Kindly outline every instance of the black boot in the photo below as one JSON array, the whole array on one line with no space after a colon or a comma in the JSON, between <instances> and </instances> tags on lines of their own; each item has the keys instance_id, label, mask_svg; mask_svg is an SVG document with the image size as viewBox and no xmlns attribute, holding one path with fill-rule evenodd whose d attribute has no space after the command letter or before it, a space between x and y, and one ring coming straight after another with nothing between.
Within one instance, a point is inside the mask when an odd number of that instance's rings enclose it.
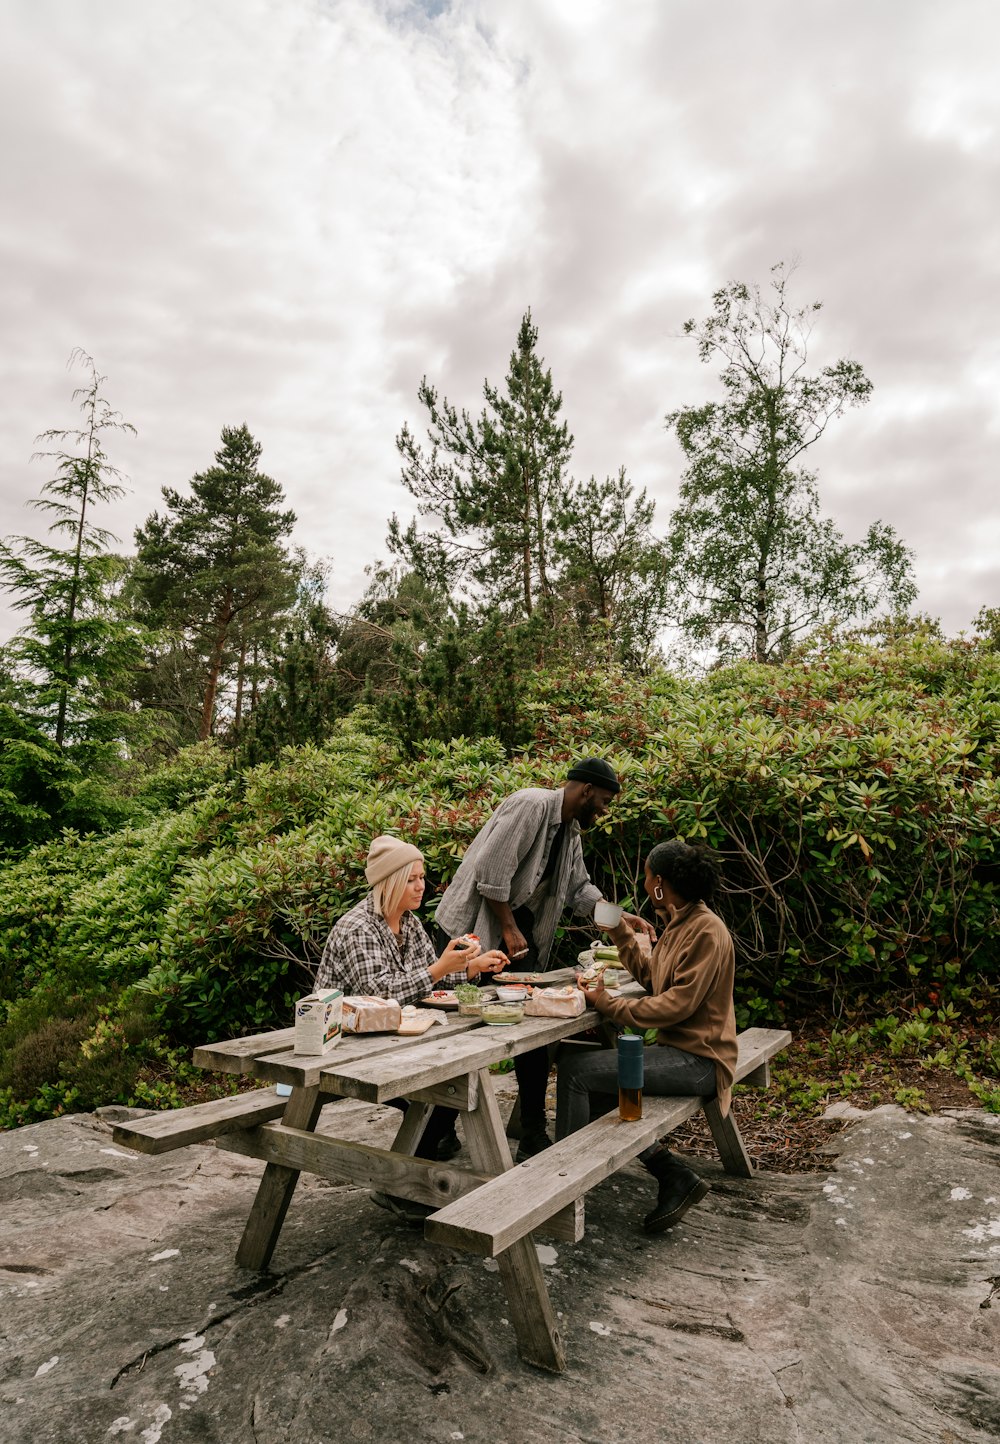
<instances>
[{"instance_id":1,"label":"black boot","mask_svg":"<svg viewBox=\"0 0 1000 1444\"><path fill-rule=\"evenodd\" d=\"M453 1126L439 1141L436 1148L436 1159L440 1162L447 1162L456 1156L461 1150L462 1145Z\"/></svg>"},{"instance_id":2,"label":"black boot","mask_svg":"<svg viewBox=\"0 0 1000 1444\"><path fill-rule=\"evenodd\" d=\"M659 1182L657 1205L644 1217L644 1228L647 1233L660 1233L676 1224L690 1208L697 1204L710 1190L710 1185L695 1172L677 1159L667 1149L644 1162L644 1166Z\"/></svg>"},{"instance_id":3,"label":"black boot","mask_svg":"<svg viewBox=\"0 0 1000 1444\"><path fill-rule=\"evenodd\" d=\"M429 1214L435 1211L435 1206L386 1194L374 1190L369 1196L372 1202L391 1213L400 1220L412 1227L422 1227L424 1221Z\"/></svg>"},{"instance_id":4,"label":"black boot","mask_svg":"<svg viewBox=\"0 0 1000 1444\"><path fill-rule=\"evenodd\" d=\"M521 1136L515 1157L515 1162L520 1163L534 1156L553 1145L546 1131L546 1121L543 1115L526 1121L522 1120L522 1129Z\"/></svg>"}]
</instances>

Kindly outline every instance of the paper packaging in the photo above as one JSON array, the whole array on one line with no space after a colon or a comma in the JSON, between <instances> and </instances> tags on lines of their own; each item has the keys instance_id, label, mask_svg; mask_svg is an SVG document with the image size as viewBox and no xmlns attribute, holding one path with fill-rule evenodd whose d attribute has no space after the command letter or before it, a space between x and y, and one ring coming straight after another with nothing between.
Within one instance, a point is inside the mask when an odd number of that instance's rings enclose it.
<instances>
[{"instance_id":1,"label":"paper packaging","mask_svg":"<svg viewBox=\"0 0 1000 1444\"><path fill-rule=\"evenodd\" d=\"M348 995L343 998L343 1032L350 1033L395 1032L401 1023L401 1006L397 1000L362 995L356 996Z\"/></svg>"},{"instance_id":2,"label":"paper packaging","mask_svg":"<svg viewBox=\"0 0 1000 1444\"><path fill-rule=\"evenodd\" d=\"M309 1056L318 1056L331 1049L341 1038L343 995L341 989L329 989L300 998L295 1007L294 1030L294 1053Z\"/></svg>"},{"instance_id":3,"label":"paper packaging","mask_svg":"<svg viewBox=\"0 0 1000 1444\"><path fill-rule=\"evenodd\" d=\"M584 995L576 986L537 989L524 1005L524 1015L530 1017L579 1017L586 1009L586 1000Z\"/></svg>"}]
</instances>

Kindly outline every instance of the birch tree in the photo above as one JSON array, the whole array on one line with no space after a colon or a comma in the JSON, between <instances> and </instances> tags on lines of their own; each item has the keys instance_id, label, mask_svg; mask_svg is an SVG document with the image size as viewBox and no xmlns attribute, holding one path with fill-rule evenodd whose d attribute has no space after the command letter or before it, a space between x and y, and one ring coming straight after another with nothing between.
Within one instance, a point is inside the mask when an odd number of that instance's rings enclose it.
<instances>
[{"instance_id":1,"label":"birch tree","mask_svg":"<svg viewBox=\"0 0 1000 1444\"><path fill-rule=\"evenodd\" d=\"M826 621L858 621L880 610L904 610L913 599L912 554L888 523L873 520L860 542L847 542L831 519L821 514L816 475L804 462L831 422L868 401L873 386L859 363L845 358L818 370L808 369L808 342L821 302L795 309L788 296L791 268L778 263L765 294L755 285L733 282L714 293L712 314L700 323L689 319L683 330L695 340L701 361L721 363L722 399L682 408L667 415L666 426L675 432L686 459L678 506L670 519L668 553L673 609L677 622L694 642L762 661L780 659L799 636Z\"/></svg>"}]
</instances>

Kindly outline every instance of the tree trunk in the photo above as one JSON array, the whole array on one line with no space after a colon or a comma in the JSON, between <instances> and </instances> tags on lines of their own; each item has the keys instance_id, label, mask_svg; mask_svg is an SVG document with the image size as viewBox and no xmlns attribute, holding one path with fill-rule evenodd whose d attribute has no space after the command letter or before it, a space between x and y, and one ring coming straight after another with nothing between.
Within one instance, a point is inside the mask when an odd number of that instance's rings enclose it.
<instances>
[{"instance_id":1,"label":"tree trunk","mask_svg":"<svg viewBox=\"0 0 1000 1444\"><path fill-rule=\"evenodd\" d=\"M530 466L527 473L525 486L526 500L530 499L533 511L536 559L539 576L539 592L546 619L551 625L553 619L552 614L551 592L547 574L546 541L541 481L539 471L529 392L526 403L527 409Z\"/></svg>"},{"instance_id":2,"label":"tree trunk","mask_svg":"<svg viewBox=\"0 0 1000 1444\"><path fill-rule=\"evenodd\" d=\"M754 607L754 653L756 662L767 662L768 655L767 568L778 522L777 503L781 462L778 435L777 398L771 389L763 387L764 403L767 415L767 448L765 460L765 477L767 488L767 509L762 537L759 546Z\"/></svg>"},{"instance_id":3,"label":"tree trunk","mask_svg":"<svg viewBox=\"0 0 1000 1444\"><path fill-rule=\"evenodd\" d=\"M247 643L245 637L241 641L238 665L235 704L235 728L237 732L241 724L247 648Z\"/></svg>"},{"instance_id":4,"label":"tree trunk","mask_svg":"<svg viewBox=\"0 0 1000 1444\"><path fill-rule=\"evenodd\" d=\"M203 700L202 713L198 739L204 741L211 737L216 695L231 614L230 607L219 609L216 620L216 636L212 651L206 688Z\"/></svg>"},{"instance_id":5,"label":"tree trunk","mask_svg":"<svg viewBox=\"0 0 1000 1444\"><path fill-rule=\"evenodd\" d=\"M259 646L256 640L253 645L252 656L251 699L250 708L251 716L255 713L258 704L259 684Z\"/></svg>"},{"instance_id":6,"label":"tree trunk","mask_svg":"<svg viewBox=\"0 0 1000 1444\"><path fill-rule=\"evenodd\" d=\"M66 621L66 639L63 658L64 672L64 681L60 690L56 726L55 740L58 747L62 748L65 734L70 673L73 659L73 629L79 594L80 571L82 562L82 546L93 454L95 426L94 407L91 403L84 485L80 505L80 513L77 528L73 572Z\"/></svg>"},{"instance_id":7,"label":"tree trunk","mask_svg":"<svg viewBox=\"0 0 1000 1444\"><path fill-rule=\"evenodd\" d=\"M606 655L607 666L612 666L613 658L611 612L605 578L602 574L598 573L598 591L600 614L604 624Z\"/></svg>"},{"instance_id":8,"label":"tree trunk","mask_svg":"<svg viewBox=\"0 0 1000 1444\"><path fill-rule=\"evenodd\" d=\"M527 619L533 612L531 566L531 514L529 484L528 478L522 467L523 499L524 507L521 518L523 542L522 547L522 566L525 612Z\"/></svg>"},{"instance_id":9,"label":"tree trunk","mask_svg":"<svg viewBox=\"0 0 1000 1444\"><path fill-rule=\"evenodd\" d=\"M763 573L759 570L756 581L754 644L754 650L755 660L759 662L767 662L767 634L766 580Z\"/></svg>"}]
</instances>

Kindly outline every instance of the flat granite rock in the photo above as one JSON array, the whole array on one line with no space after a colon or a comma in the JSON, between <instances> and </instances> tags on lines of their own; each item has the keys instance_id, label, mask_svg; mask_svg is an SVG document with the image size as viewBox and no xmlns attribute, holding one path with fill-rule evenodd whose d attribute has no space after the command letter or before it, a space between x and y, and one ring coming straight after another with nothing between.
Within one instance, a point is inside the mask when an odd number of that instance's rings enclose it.
<instances>
[{"instance_id":1,"label":"flat granite rock","mask_svg":"<svg viewBox=\"0 0 1000 1444\"><path fill-rule=\"evenodd\" d=\"M641 1439L706 1444L975 1444L1000 1438L1000 1119L975 1110L927 1119L892 1106L864 1114L839 1136L829 1175L730 1177L697 1159L713 1190L670 1234L647 1239L639 1223L655 1191L649 1176L633 1164L589 1194L584 1242L537 1245L569 1358L565 1374L551 1376L520 1364L495 1263L433 1245L371 1204L365 1191L302 1176L268 1274L237 1269L233 1258L263 1165L206 1144L151 1158L114 1146L110 1118L74 1115L0 1135L0 1436L5 1444L121 1440L128 1444L329 1444L333 1441L607 1444ZM336 1102L338 1132L387 1146L400 1115L370 1104Z\"/></svg>"}]
</instances>

